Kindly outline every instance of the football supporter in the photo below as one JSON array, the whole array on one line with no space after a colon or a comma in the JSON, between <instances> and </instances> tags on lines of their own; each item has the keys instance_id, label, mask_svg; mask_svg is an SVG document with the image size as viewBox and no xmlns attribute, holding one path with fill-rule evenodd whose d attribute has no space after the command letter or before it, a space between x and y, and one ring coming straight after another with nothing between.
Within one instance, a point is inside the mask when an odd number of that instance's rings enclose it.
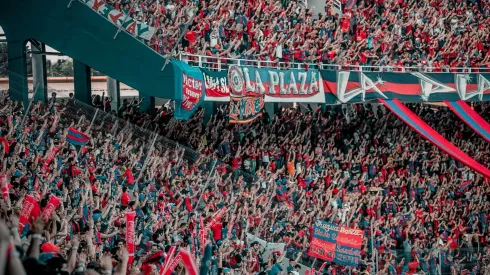
<instances>
[{"instance_id":1,"label":"football supporter","mask_svg":"<svg viewBox=\"0 0 490 275\"><path fill-rule=\"evenodd\" d=\"M414 70L425 69L429 71L467 71L469 66L485 71L489 64L489 31L486 27L489 23L489 2L480 0L470 1L357 1L351 9L344 5L341 15L334 8L334 1L327 0L325 12L317 14L314 7L310 10L300 1L276 1L272 0L248 1L211 0L207 1L161 1L157 0L137 1L117 1L107 1L131 16L156 28L156 33L148 44L156 51L165 55L175 56L179 54L190 55L184 59L192 63L198 61L194 55L209 56L201 61L203 66L214 67L221 58L222 67L229 63L226 58L251 60L262 66L279 66L277 62L285 62L282 66L288 66L290 62L323 65L325 69L347 68L369 70L371 66L382 66L384 70L400 71L404 67Z\"/></svg>"},{"instance_id":2,"label":"football supporter","mask_svg":"<svg viewBox=\"0 0 490 275\"><path fill-rule=\"evenodd\" d=\"M204 127L202 110L187 122L173 121L170 108L163 108L156 118L137 118L158 127L160 133L182 144L181 148L172 148L169 141L154 143L133 135L139 128L119 125L121 121L90 126L90 120L81 116L76 102L65 105L55 98L46 106L35 102L26 116L22 106L1 96L0 124L3 153L0 157L2 197L0 201L0 214L3 221L0 225L1 252L7 260L0 270L13 274L156 274L160 272L172 246L190 250L200 268L211 274L296 274L304 271L297 264L312 265L314 260L308 256L313 220L318 219L362 230L364 237L359 267L353 268L327 262L320 274L373 274L375 266L380 274L439 274L439 267L442 274L484 274L488 273L490 238L488 224L490 187L488 180L452 159L413 132L392 114L377 105L354 105L348 121L337 107L314 110L310 108L283 108L268 121L265 117L244 127L229 125L223 107ZM412 105L412 109L423 119L485 166L489 166L489 144L475 135L447 109L425 105ZM286 244L286 250L265 254L266 248L258 240ZM488 120L489 104L483 103L473 106ZM77 145L82 139L74 139L74 130L87 134L88 139L83 146ZM125 117L133 122L138 113L129 111ZM183 273L184 265L177 265L175 274ZM316 260L317 270L324 261Z\"/></svg>"}]
</instances>

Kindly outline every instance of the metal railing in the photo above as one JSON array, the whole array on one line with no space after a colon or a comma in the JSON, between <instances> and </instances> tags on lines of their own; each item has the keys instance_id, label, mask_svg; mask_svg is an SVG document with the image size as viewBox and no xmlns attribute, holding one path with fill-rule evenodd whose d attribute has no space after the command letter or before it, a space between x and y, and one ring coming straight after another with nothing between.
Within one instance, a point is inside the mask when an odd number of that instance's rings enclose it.
<instances>
[{"instance_id":1,"label":"metal railing","mask_svg":"<svg viewBox=\"0 0 490 275\"><path fill-rule=\"evenodd\" d=\"M258 60L231 58L216 56L207 56L183 53L179 53L178 56L174 56L172 57L187 63L192 66L220 71L223 70L227 70L231 65L246 66L251 66L261 68L288 69L300 69L302 70L315 69L335 71L342 70L356 71L375 72L421 72L444 73L450 72L473 73L490 72L490 68L482 67L451 67L447 66L441 67L419 66L402 67L398 66L377 66L355 65L326 64L320 63L296 62L295 61L289 62Z\"/></svg>"}]
</instances>

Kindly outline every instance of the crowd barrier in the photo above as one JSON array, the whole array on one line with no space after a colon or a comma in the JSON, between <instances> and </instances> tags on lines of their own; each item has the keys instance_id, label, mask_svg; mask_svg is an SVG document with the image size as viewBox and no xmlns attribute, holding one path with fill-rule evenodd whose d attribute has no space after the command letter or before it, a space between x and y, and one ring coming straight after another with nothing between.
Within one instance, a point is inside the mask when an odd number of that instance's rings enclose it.
<instances>
[{"instance_id":1,"label":"crowd barrier","mask_svg":"<svg viewBox=\"0 0 490 275\"><path fill-rule=\"evenodd\" d=\"M195 163L200 156L198 152L159 135L148 125L137 126L110 114L78 101L68 102L64 100L59 102L65 109L63 119L71 120L82 125L85 130L92 133L92 138L104 138L103 133L115 136L121 136L131 140L142 150L144 155L148 156L153 150L167 150L183 155L182 159L190 164ZM473 253L484 253L483 249L479 245L471 249L459 249L450 255L445 251L437 252L431 264L425 263L427 267L427 274L462 274L477 265L472 258ZM224 178L232 177L236 179L241 177L247 182L258 180L254 176L241 170L236 170L219 160L206 159L202 164L207 166L203 169L208 169L210 178L217 176ZM394 259L397 265L404 261L402 265L406 267L408 257L406 252L402 250L394 250L389 253L379 254L376 248L374 254L370 252L364 264L372 266L377 272L373 274L381 274L387 258ZM314 268L319 271L324 261L310 257L305 253L298 259L302 269ZM30 111L37 102L36 95L40 91L39 87L34 87L32 93L29 94L29 105L25 106L26 112L23 120L30 115ZM290 259L295 259L300 252L291 247L286 247L287 257L282 266L286 269ZM357 269L347 266L344 271L348 274L355 273ZM145 165L135 177L140 177L145 171ZM17 131L22 133L26 126L21 124ZM61 92L54 89L48 89L49 94ZM0 114L8 112L0 108ZM172 127L172 123L168 123L167 127ZM485 257L483 263L489 262ZM265 237L265 241L273 242ZM367 236L369 245L371 240Z\"/></svg>"}]
</instances>

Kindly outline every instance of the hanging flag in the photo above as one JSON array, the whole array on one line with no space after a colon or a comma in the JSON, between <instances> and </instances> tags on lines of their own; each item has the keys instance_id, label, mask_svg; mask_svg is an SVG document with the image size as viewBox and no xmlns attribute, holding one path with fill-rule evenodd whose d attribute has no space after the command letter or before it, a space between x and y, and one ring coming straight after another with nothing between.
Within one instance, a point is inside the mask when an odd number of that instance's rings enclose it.
<instances>
[{"instance_id":1,"label":"hanging flag","mask_svg":"<svg viewBox=\"0 0 490 275\"><path fill-rule=\"evenodd\" d=\"M175 110L174 115L176 119L188 120L200 106L204 100L205 95L203 74L199 68L195 68L183 62L175 60L171 60L175 73L175 94L176 98L175 103Z\"/></svg>"},{"instance_id":2,"label":"hanging flag","mask_svg":"<svg viewBox=\"0 0 490 275\"><path fill-rule=\"evenodd\" d=\"M455 101L451 101L445 100L445 104L462 120L471 128L487 141L490 142L490 124L486 121L464 101L460 100Z\"/></svg>"},{"instance_id":3,"label":"hanging flag","mask_svg":"<svg viewBox=\"0 0 490 275\"><path fill-rule=\"evenodd\" d=\"M89 140L89 138L86 134L79 131L72 127L70 127L69 130L67 137L67 141L72 144L76 146L83 146L87 144Z\"/></svg>"},{"instance_id":4,"label":"hanging flag","mask_svg":"<svg viewBox=\"0 0 490 275\"><path fill-rule=\"evenodd\" d=\"M134 259L135 247L135 218L136 214L135 211L131 211L133 212L126 213L126 239L127 249L129 254L129 258L128 265L131 265Z\"/></svg>"},{"instance_id":5,"label":"hanging flag","mask_svg":"<svg viewBox=\"0 0 490 275\"><path fill-rule=\"evenodd\" d=\"M423 137L455 159L481 174L487 178L490 178L490 170L462 151L436 131L409 109L401 102L397 99L388 100L378 99L383 105L389 109L409 126Z\"/></svg>"},{"instance_id":6,"label":"hanging flag","mask_svg":"<svg viewBox=\"0 0 490 275\"><path fill-rule=\"evenodd\" d=\"M53 213L59 205L60 201L61 200L57 197L53 195L52 194L48 202L41 215L42 216L44 221L47 222L51 217Z\"/></svg>"}]
</instances>

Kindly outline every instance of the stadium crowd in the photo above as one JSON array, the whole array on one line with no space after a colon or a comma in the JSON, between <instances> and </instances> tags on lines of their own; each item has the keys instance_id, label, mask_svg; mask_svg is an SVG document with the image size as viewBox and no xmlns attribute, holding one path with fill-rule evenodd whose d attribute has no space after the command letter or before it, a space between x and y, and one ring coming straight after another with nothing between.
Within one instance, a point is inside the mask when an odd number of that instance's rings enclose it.
<instances>
[{"instance_id":1,"label":"stadium crowd","mask_svg":"<svg viewBox=\"0 0 490 275\"><path fill-rule=\"evenodd\" d=\"M111 123L90 125L90 120L81 116L76 102L52 99L48 105L33 104L25 116L23 107L2 95L0 114L1 143L5 153L0 156L3 198L0 202L0 214L5 222L0 223L1 252L6 258L6 273L14 274L158 274L168 248L173 245L195 251L198 266L203 261L211 274L299 274L297 263L313 264L308 252L313 219L321 219L363 230L365 234L359 267L354 269L332 263L325 266L320 274L373 274L371 239L377 252L378 274L440 274L437 267L440 262L442 274L489 274L490 236L488 229L490 187L488 180L461 165L418 136L393 115L376 105L354 105L347 118L337 109L285 108L270 118L265 112L261 118L248 126L228 125L225 106L204 125L202 109L186 122L172 120L172 108L162 107L156 117L142 116L137 111L138 102L128 102L118 112L126 120L159 129L159 133L197 150L194 158L185 157L183 149L174 149L133 136L134 128ZM412 105L414 110L440 132L484 165L489 166L489 144L478 137L450 112L439 107L436 112L427 105ZM136 223L134 261L128 265L125 213L136 211ZM287 244L285 254L276 251L263 258L261 244L248 238L246 232L270 242ZM210 255L202 260L199 252L204 244L194 239L202 217L203 224L210 224L206 248ZM70 126L90 135L87 146L76 147L69 142L67 136ZM28 215L30 219L24 224L22 209L29 195L40 202ZM51 216L42 217L53 194L62 201ZM475 104L476 110L488 120L490 104ZM286 255L290 260L286 266L279 265ZM181 264L174 273L183 273Z\"/></svg>"},{"instance_id":2,"label":"stadium crowd","mask_svg":"<svg viewBox=\"0 0 490 275\"><path fill-rule=\"evenodd\" d=\"M472 67L487 68L489 64L490 31L486 27L489 23L490 3L484 0L449 1L423 1L419 0L399 1L358 1L351 10L345 8L341 14L333 10L334 1L327 0L325 12L316 14L301 1L250 0L246 1L212 0L207 1L107 0L118 9L131 12L132 17L155 27L157 31L149 45L159 53L172 55L183 53L214 57L202 62L211 64L221 58L223 64L228 62L222 58L244 59L262 61L262 67L275 62L323 64L336 64L343 67L370 66L384 66L398 71L402 67L431 67L435 72L457 67ZM190 62L196 58L189 57ZM179 40L182 33L183 39Z\"/></svg>"}]
</instances>

